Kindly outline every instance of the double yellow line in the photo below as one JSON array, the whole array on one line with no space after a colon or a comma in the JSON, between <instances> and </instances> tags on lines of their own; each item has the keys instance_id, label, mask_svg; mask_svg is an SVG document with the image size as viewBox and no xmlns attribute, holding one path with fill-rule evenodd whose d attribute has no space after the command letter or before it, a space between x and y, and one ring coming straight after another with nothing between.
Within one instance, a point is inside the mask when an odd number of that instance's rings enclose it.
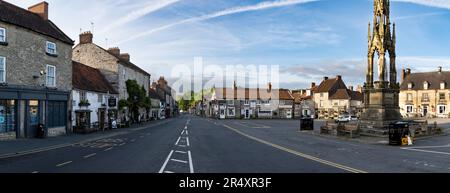
<instances>
[{"instance_id":1,"label":"double yellow line","mask_svg":"<svg viewBox=\"0 0 450 193\"><path fill-rule=\"evenodd\" d=\"M253 140L267 145L286 152L299 156L303 158L311 160L327 165L344 170L353 173L367 173L367 172L339 164L325 160L312 156L303 153L275 144L269 142L249 135L240 131L239 130L227 125L223 124L223 126L243 136Z\"/></svg>"}]
</instances>

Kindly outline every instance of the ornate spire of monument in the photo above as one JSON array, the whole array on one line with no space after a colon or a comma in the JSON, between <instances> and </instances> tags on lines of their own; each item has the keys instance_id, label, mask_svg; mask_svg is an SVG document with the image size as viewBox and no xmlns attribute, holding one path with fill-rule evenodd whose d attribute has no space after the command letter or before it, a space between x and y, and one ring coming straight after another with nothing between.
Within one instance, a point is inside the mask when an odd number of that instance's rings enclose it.
<instances>
[{"instance_id":1,"label":"ornate spire of monument","mask_svg":"<svg viewBox=\"0 0 450 193\"><path fill-rule=\"evenodd\" d=\"M369 25L369 39L368 62L367 78L366 83L366 87L370 88L374 88L374 57L376 52L378 55L378 62L376 63L378 66L378 82L381 87L385 87L389 86L392 87L397 84L397 76L395 60L396 56L395 51L395 29L392 36L391 34L390 11L390 0L374 0L374 12L373 27L374 28L370 29L370 22ZM389 64L389 79L387 79L388 71L386 60L386 54L389 54L390 59ZM370 32L372 29L372 33Z\"/></svg>"}]
</instances>

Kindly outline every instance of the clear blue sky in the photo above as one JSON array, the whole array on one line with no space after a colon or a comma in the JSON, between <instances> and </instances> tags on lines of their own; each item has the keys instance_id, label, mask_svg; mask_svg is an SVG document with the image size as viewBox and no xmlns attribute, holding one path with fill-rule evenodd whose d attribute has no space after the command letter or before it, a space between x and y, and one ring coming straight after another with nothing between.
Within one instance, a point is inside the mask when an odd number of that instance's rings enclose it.
<instances>
[{"instance_id":1,"label":"clear blue sky","mask_svg":"<svg viewBox=\"0 0 450 193\"><path fill-rule=\"evenodd\" d=\"M79 0L75 1L59 0L47 0L50 4L50 18L72 37L76 41L81 27L83 31L93 29L96 43L102 46L120 46L122 51L131 53L132 61L150 72L155 79L161 75L170 76L170 67L179 64L192 64L194 56L202 56L207 64L280 65L282 74L281 87L298 88L306 87L311 81L320 82L322 76L343 75L348 85L363 84L367 50L367 25L372 19L373 0L320 0L316 1L288 0L155 0ZM391 11L392 22L397 24L397 44L398 68L409 67L416 71L431 71L441 66L450 71L450 0L392 0ZM6 0L24 8L40 0Z\"/></svg>"}]
</instances>

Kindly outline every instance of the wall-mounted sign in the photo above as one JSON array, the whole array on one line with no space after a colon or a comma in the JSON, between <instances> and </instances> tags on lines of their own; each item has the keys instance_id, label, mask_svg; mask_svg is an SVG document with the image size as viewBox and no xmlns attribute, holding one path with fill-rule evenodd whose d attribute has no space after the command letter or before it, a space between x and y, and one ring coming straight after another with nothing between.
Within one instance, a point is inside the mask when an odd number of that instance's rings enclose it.
<instances>
[{"instance_id":1,"label":"wall-mounted sign","mask_svg":"<svg viewBox=\"0 0 450 193\"><path fill-rule=\"evenodd\" d=\"M111 107L116 107L117 105L117 99L115 98L109 98L108 101L108 106Z\"/></svg>"}]
</instances>

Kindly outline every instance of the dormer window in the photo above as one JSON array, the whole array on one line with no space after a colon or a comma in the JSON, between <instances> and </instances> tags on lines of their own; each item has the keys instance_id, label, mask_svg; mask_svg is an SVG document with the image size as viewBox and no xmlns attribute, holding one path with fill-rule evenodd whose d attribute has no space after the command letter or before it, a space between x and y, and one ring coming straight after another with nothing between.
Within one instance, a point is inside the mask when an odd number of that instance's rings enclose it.
<instances>
[{"instance_id":1,"label":"dormer window","mask_svg":"<svg viewBox=\"0 0 450 193\"><path fill-rule=\"evenodd\" d=\"M412 83L408 83L408 89L412 89L413 88L413 84Z\"/></svg>"},{"instance_id":2,"label":"dormer window","mask_svg":"<svg viewBox=\"0 0 450 193\"><path fill-rule=\"evenodd\" d=\"M46 44L46 53L50 55L56 56L57 55L57 51L56 44L52 42L47 41Z\"/></svg>"},{"instance_id":3,"label":"dormer window","mask_svg":"<svg viewBox=\"0 0 450 193\"><path fill-rule=\"evenodd\" d=\"M2 43L6 42L6 29L4 28L0 28L0 42L4 42Z\"/></svg>"},{"instance_id":4,"label":"dormer window","mask_svg":"<svg viewBox=\"0 0 450 193\"><path fill-rule=\"evenodd\" d=\"M446 83L445 82L441 82L440 85L440 89L442 90L446 89Z\"/></svg>"},{"instance_id":5,"label":"dormer window","mask_svg":"<svg viewBox=\"0 0 450 193\"><path fill-rule=\"evenodd\" d=\"M428 90L429 88L429 83L428 82L424 82L423 84L423 88L424 90Z\"/></svg>"}]
</instances>

